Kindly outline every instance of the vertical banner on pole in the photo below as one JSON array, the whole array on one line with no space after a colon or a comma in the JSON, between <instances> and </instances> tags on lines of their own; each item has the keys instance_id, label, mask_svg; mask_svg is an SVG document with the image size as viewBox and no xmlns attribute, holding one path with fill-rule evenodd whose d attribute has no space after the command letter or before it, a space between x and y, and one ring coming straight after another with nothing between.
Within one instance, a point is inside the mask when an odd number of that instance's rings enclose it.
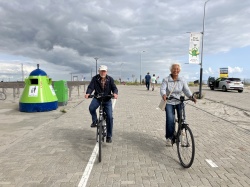
<instances>
[{"instance_id":1,"label":"vertical banner on pole","mask_svg":"<svg viewBox=\"0 0 250 187\"><path fill-rule=\"evenodd\" d=\"M200 64L200 45L201 37L201 33L191 33L190 36L189 53L189 63L192 64Z\"/></svg>"},{"instance_id":2,"label":"vertical banner on pole","mask_svg":"<svg viewBox=\"0 0 250 187\"><path fill-rule=\"evenodd\" d=\"M220 68L220 78L228 78L228 68Z\"/></svg>"}]
</instances>

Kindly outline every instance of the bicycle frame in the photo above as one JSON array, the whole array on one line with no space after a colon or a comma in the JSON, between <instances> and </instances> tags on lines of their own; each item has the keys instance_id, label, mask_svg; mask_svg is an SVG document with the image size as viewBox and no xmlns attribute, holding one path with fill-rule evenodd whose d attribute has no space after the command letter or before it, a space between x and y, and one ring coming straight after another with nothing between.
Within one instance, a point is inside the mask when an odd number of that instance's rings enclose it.
<instances>
[{"instance_id":1,"label":"bicycle frame","mask_svg":"<svg viewBox=\"0 0 250 187\"><path fill-rule=\"evenodd\" d=\"M184 127L185 128L188 124L186 124L185 119L186 119L185 108L184 98L182 95L180 98L181 104L180 102L181 106L181 110L180 119L177 120L178 124L177 122L178 126L177 133L176 132L177 138L181 133L181 129L182 131Z\"/></svg>"},{"instance_id":2,"label":"bicycle frame","mask_svg":"<svg viewBox=\"0 0 250 187\"><path fill-rule=\"evenodd\" d=\"M103 107L103 103L101 100L101 103L99 107L99 118L97 126L98 127L97 129L96 140L99 141L98 138L98 134L100 133L97 131L101 129L102 133L102 141L104 141L105 134L106 128L103 124L103 121L106 120L105 113Z\"/></svg>"},{"instance_id":3,"label":"bicycle frame","mask_svg":"<svg viewBox=\"0 0 250 187\"><path fill-rule=\"evenodd\" d=\"M179 119L175 121L175 125L178 124L177 132L174 133L174 137L172 141L172 144L176 143L177 147L177 151L179 159L181 164L184 168L190 168L194 160L195 152L195 144L193 135L191 130L189 126L185 121L186 117L185 110L185 105L184 101L191 100L192 99L189 99L185 100L185 97L181 95L180 99L172 97L168 99L174 99L180 101L181 107L180 115L180 119Z\"/></svg>"},{"instance_id":4,"label":"bicycle frame","mask_svg":"<svg viewBox=\"0 0 250 187\"><path fill-rule=\"evenodd\" d=\"M97 124L96 141L98 142L99 146L99 162L101 162L102 158L102 142L104 142L104 138L107 134L106 123L106 115L104 111L103 104L105 96L106 97L112 98L114 96L112 95L103 96L102 94L97 96L94 95L90 95L89 98L91 98L93 97L97 99L100 99L99 114L99 119Z\"/></svg>"}]
</instances>

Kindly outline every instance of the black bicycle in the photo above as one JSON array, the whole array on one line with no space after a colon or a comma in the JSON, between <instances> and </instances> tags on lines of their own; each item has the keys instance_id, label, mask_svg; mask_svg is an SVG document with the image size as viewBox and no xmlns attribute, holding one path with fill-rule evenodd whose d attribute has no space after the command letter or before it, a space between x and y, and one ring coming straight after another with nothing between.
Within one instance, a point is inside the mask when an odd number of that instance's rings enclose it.
<instances>
[{"instance_id":1,"label":"black bicycle","mask_svg":"<svg viewBox=\"0 0 250 187\"><path fill-rule=\"evenodd\" d=\"M5 100L7 97L5 93L6 92L0 92L0 100Z\"/></svg>"},{"instance_id":2,"label":"black bicycle","mask_svg":"<svg viewBox=\"0 0 250 187\"><path fill-rule=\"evenodd\" d=\"M102 142L104 142L104 139L107 135L106 118L106 114L103 109L103 102L107 99L113 98L113 95L105 95L99 94L101 95L89 95L89 98L93 98L93 97L99 100L100 101L99 114L99 118L97 124L97 128L96 139L99 145L99 162L101 162L102 158Z\"/></svg>"},{"instance_id":3,"label":"black bicycle","mask_svg":"<svg viewBox=\"0 0 250 187\"><path fill-rule=\"evenodd\" d=\"M174 136L172 142L172 144L176 143L177 147L178 158L179 158L181 165L185 168L190 168L193 163L195 155L195 143L193 134L189 126L190 125L186 123L185 118L186 120L185 109L185 101L191 100L193 99L185 99L184 95L180 97L180 99L171 96L167 99L170 100L172 100L173 99L181 102L181 110L180 119L175 119L175 129ZM193 98L194 96L199 94L199 92L195 92L192 97Z\"/></svg>"}]
</instances>

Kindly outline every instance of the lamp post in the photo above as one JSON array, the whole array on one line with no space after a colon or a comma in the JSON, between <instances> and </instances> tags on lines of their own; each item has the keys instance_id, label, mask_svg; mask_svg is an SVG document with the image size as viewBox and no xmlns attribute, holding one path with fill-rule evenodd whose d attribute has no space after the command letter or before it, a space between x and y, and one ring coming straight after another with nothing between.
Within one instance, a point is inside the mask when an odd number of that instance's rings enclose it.
<instances>
[{"instance_id":1,"label":"lamp post","mask_svg":"<svg viewBox=\"0 0 250 187\"><path fill-rule=\"evenodd\" d=\"M141 76L142 62L142 53L147 51L140 51L140 85L141 83Z\"/></svg>"},{"instance_id":2,"label":"lamp post","mask_svg":"<svg viewBox=\"0 0 250 187\"><path fill-rule=\"evenodd\" d=\"M21 67L22 77L22 81L24 81L24 76L23 63L21 63Z\"/></svg>"},{"instance_id":3,"label":"lamp post","mask_svg":"<svg viewBox=\"0 0 250 187\"><path fill-rule=\"evenodd\" d=\"M122 76L122 67L123 63L121 63L120 68L120 82L121 84Z\"/></svg>"},{"instance_id":4,"label":"lamp post","mask_svg":"<svg viewBox=\"0 0 250 187\"><path fill-rule=\"evenodd\" d=\"M202 95L202 78L203 70L202 66L203 60L203 46L204 34L204 30L205 16L205 11L206 3L210 0L207 0L204 4L204 8L203 23L202 38L202 46L201 55L200 70L200 80L199 91L200 95L199 93L199 99L201 99Z\"/></svg>"},{"instance_id":5,"label":"lamp post","mask_svg":"<svg viewBox=\"0 0 250 187\"><path fill-rule=\"evenodd\" d=\"M100 59L96 57L94 58L96 61L96 76L97 74L97 60Z\"/></svg>"}]
</instances>

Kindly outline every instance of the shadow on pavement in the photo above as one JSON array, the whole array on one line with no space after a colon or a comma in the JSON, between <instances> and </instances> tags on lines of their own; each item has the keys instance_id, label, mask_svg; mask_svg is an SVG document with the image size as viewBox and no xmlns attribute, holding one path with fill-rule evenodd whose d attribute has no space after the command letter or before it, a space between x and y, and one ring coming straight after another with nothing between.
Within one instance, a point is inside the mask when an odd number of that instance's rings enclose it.
<instances>
[{"instance_id":1,"label":"shadow on pavement","mask_svg":"<svg viewBox=\"0 0 250 187\"><path fill-rule=\"evenodd\" d=\"M140 149L145 155L150 157L152 160L165 165L165 167L179 168L181 167L179 162L175 145L172 147L167 147L165 143L165 139L161 139L157 137L149 136L148 134L139 132L122 132L120 136L128 146L136 146L136 149Z\"/></svg>"},{"instance_id":2,"label":"shadow on pavement","mask_svg":"<svg viewBox=\"0 0 250 187\"><path fill-rule=\"evenodd\" d=\"M72 149L73 152L70 153L76 156L80 159L86 161L88 161L92 152L94 148L96 143L96 139L95 138L96 134L95 130L78 129L62 128L58 128L60 129L55 129L53 133L55 139L56 139L67 147L64 148L68 149Z\"/></svg>"}]
</instances>

